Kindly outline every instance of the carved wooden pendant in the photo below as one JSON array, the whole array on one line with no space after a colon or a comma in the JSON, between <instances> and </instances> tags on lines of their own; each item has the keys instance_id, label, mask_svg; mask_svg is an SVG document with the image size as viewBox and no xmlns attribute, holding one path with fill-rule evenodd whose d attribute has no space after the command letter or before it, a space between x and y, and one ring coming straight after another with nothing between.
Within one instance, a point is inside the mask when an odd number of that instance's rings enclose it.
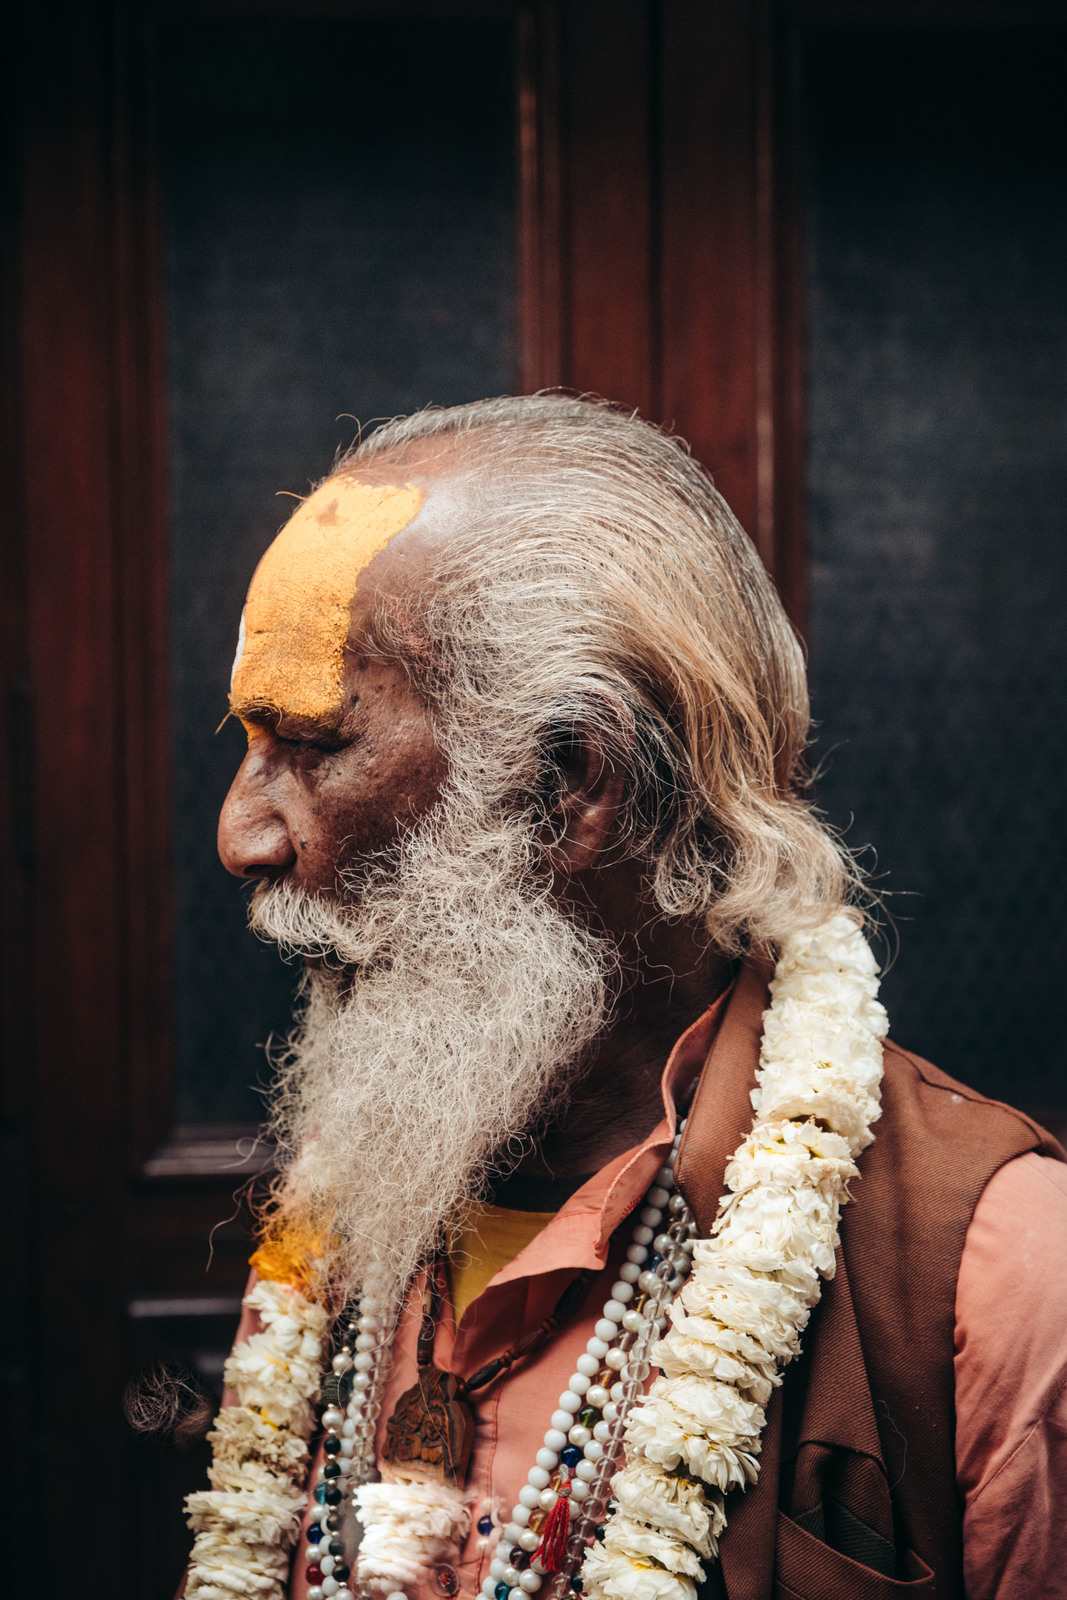
<instances>
[{"instance_id":1,"label":"carved wooden pendant","mask_svg":"<svg viewBox=\"0 0 1067 1600\"><path fill-rule=\"evenodd\" d=\"M417 1383L401 1396L387 1424L383 1461L395 1470L445 1483L464 1484L474 1440L474 1413L461 1394L460 1381L454 1374L443 1372L431 1365L420 1368Z\"/></svg>"}]
</instances>

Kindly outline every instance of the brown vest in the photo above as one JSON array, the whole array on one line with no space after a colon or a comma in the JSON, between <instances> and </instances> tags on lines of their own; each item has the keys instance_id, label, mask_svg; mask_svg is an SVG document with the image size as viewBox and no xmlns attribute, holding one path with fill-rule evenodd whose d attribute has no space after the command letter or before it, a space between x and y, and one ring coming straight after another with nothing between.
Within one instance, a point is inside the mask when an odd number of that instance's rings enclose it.
<instances>
[{"instance_id":1,"label":"brown vest","mask_svg":"<svg viewBox=\"0 0 1067 1600\"><path fill-rule=\"evenodd\" d=\"M873 1145L860 1157L861 1178L843 1215L836 1277L827 1284L804 1338L804 1352L770 1402L758 1484L727 1500L728 1528L701 1600L887 1600L894 1596L962 1600L962 1505L955 1481L953 1336L956 1282L967 1228L984 1185L1005 1162L1030 1150L1067 1160L1057 1142L1023 1114L984 1097L889 1043L884 1056L883 1112ZM742 971L701 1076L676 1166L678 1181L705 1233L718 1208L726 1161L752 1125L749 1092L755 1083L768 971L751 964Z\"/></svg>"}]
</instances>

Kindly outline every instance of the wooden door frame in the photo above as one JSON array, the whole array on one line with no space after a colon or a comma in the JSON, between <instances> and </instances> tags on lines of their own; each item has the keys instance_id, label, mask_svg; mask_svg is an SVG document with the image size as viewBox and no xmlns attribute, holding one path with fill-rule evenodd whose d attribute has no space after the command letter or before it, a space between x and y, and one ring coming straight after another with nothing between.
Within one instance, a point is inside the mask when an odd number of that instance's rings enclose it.
<instances>
[{"instance_id":1,"label":"wooden door frame","mask_svg":"<svg viewBox=\"0 0 1067 1600\"><path fill-rule=\"evenodd\" d=\"M52 1483L52 1442L69 1438L74 1393L79 1437L104 1496L67 1496L60 1520L86 1595L134 1591L136 1559L113 1532L132 1473L117 1406L138 1326L182 1304L230 1317L244 1276L245 1230L231 1197L256 1162L240 1165L231 1129L182 1130L174 1125L168 609L163 317L143 9L133 0L25 0L11 61L16 73L5 190L18 233L0 268L7 285L0 335L11 354L0 465L6 485L3 738L16 781L0 819L5 872L5 1170L20 1181L9 1214L25 1222L15 1295L30 1312L10 1364L27 1382L10 1415L17 1524L25 1526L41 1482ZM502 15L515 17L518 43L519 297L523 389L557 385L601 393L678 426L737 507L799 618L802 605L799 379L780 149L775 7L765 0L422 0L223 0L163 0L156 13ZM711 88L689 121L670 105L693 72ZM203 1277L212 1236L213 1277Z\"/></svg>"}]
</instances>

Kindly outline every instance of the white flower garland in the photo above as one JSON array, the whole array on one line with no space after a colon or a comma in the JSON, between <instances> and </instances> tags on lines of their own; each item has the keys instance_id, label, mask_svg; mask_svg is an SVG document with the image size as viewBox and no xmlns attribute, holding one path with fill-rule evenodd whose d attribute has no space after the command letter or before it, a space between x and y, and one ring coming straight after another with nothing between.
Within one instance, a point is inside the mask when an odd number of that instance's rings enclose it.
<instances>
[{"instance_id":1,"label":"white flower garland","mask_svg":"<svg viewBox=\"0 0 1067 1600\"><path fill-rule=\"evenodd\" d=\"M359 1552L358 1570L362 1584L386 1596L420 1584L437 1561L453 1558L469 1531L471 1512L463 1490L437 1482L385 1481L361 1485L354 1493L359 1519L365 1529Z\"/></svg>"},{"instance_id":2,"label":"white flower garland","mask_svg":"<svg viewBox=\"0 0 1067 1600\"><path fill-rule=\"evenodd\" d=\"M871 1124L878 1118L885 1012L877 1000L877 968L868 946L851 917L841 913L813 933L786 940L772 983L753 1102L757 1124L726 1167L726 1194L709 1237L694 1247L694 1273L670 1309L671 1328L653 1352L661 1373L627 1421L627 1463L611 1482L618 1508L608 1521L603 1542L590 1547L581 1570L589 1600L693 1600L725 1527L724 1497L731 1488L755 1481L767 1403L786 1363L793 1359L824 1279L833 1276L840 1210L857 1169L854 1158L872 1142Z\"/></svg>"},{"instance_id":3,"label":"white flower garland","mask_svg":"<svg viewBox=\"0 0 1067 1600\"><path fill-rule=\"evenodd\" d=\"M820 1296L820 1279L833 1275L839 1216L858 1154L872 1141L871 1126L880 1114L881 1042L888 1025L877 995L877 965L853 918L842 912L814 931L785 941L772 983L753 1100L757 1123L726 1166L726 1191L709 1238L695 1244L695 1272L670 1308L672 1327L653 1352L661 1374L627 1419L627 1463L611 1482L617 1507L609 1517L603 1542L589 1547L581 1570L589 1600L693 1600L725 1528L724 1496L732 1487L755 1482L766 1406ZM224 1378L240 1403L215 1419L212 1488L189 1496L185 1505L196 1536L186 1593L190 1600L283 1599L291 1546L299 1532L329 1313L293 1287L262 1278L243 1302L261 1314L265 1329L234 1348ZM407 1551L413 1585L438 1548L453 1544L466 1526L462 1496L400 1483L364 1484L356 1492L367 1530L361 1553L362 1581L384 1588L397 1579L396 1549Z\"/></svg>"},{"instance_id":4,"label":"white flower garland","mask_svg":"<svg viewBox=\"0 0 1067 1600\"><path fill-rule=\"evenodd\" d=\"M310 1462L308 1444L315 1423L313 1403L318 1397L330 1313L294 1288L262 1278L245 1298L244 1305L259 1312L264 1329L236 1346L224 1369L224 1381L239 1403L220 1412L209 1439L215 1448L209 1478L213 1488L187 1496L186 1510L195 1538L185 1593L189 1600L284 1600L289 1568L289 1551L300 1529Z\"/></svg>"}]
</instances>

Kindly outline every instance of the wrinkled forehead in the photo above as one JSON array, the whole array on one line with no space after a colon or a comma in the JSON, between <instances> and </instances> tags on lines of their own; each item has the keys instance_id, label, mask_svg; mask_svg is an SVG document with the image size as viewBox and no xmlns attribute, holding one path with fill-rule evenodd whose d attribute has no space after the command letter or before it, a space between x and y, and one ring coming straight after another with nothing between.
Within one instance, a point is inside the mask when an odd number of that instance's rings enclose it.
<instances>
[{"instance_id":1,"label":"wrinkled forehead","mask_svg":"<svg viewBox=\"0 0 1067 1600\"><path fill-rule=\"evenodd\" d=\"M270 711L301 718L321 719L337 713L344 691L344 650L348 638L351 604L361 572L416 515L422 503L422 491L414 485L367 484L346 476L327 480L302 504L266 552L254 573L243 612L231 683L231 710L243 718Z\"/></svg>"}]
</instances>

